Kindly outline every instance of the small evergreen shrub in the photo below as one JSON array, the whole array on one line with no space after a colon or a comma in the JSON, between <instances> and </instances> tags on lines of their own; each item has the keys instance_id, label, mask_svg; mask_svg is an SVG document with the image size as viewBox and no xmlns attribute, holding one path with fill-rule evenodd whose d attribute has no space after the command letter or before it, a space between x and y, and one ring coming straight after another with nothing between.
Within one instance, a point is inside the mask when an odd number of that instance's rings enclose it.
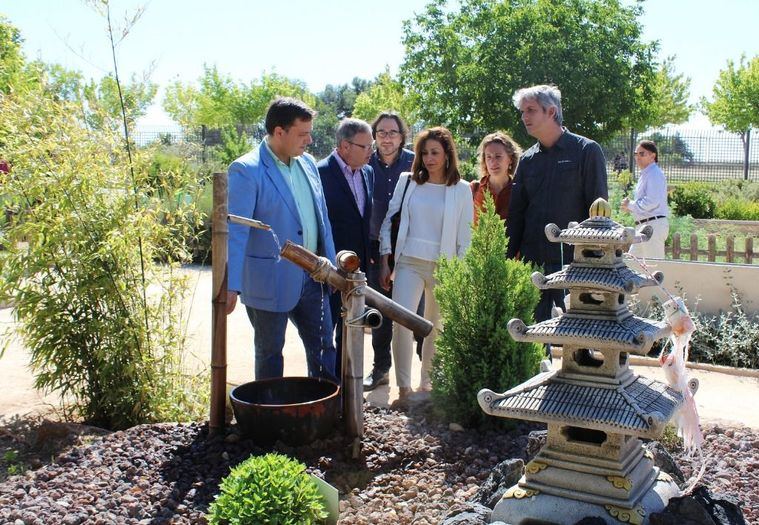
<instances>
[{"instance_id":1,"label":"small evergreen shrub","mask_svg":"<svg viewBox=\"0 0 759 525\"><path fill-rule=\"evenodd\" d=\"M759 203L737 198L730 198L720 203L717 207L715 216L719 219L736 220L744 220L759 221Z\"/></svg>"},{"instance_id":2,"label":"small evergreen shrub","mask_svg":"<svg viewBox=\"0 0 759 525\"><path fill-rule=\"evenodd\" d=\"M689 215L694 218L699 219L705 219L714 218L716 207L716 202L706 184L692 182L680 185L675 188L671 195L671 203L674 207L675 211L678 215Z\"/></svg>"},{"instance_id":3,"label":"small evergreen shrub","mask_svg":"<svg viewBox=\"0 0 759 525\"><path fill-rule=\"evenodd\" d=\"M315 484L306 472L303 464L286 456L274 453L270 453L263 456L251 457L233 468L228 476L221 481L219 493L209 508L208 520L211 525L257 525L261 524L284 525L306 525L322 523L328 516L321 496Z\"/></svg>"},{"instance_id":4,"label":"small evergreen shrub","mask_svg":"<svg viewBox=\"0 0 759 525\"><path fill-rule=\"evenodd\" d=\"M483 388L503 392L536 374L544 351L539 345L515 342L509 334L506 327L511 318L519 318L530 324L540 293L531 280L532 267L527 264L505 258L507 244L503 222L496 214L493 199L486 199L486 206L473 230L471 245L463 258L441 259L436 275L439 283L434 292L439 303L444 327L437 341L437 350L432 369L433 400L437 406L444 408L446 418L468 426L493 425L496 419L484 414L477 403L477 393Z\"/></svg>"}]
</instances>

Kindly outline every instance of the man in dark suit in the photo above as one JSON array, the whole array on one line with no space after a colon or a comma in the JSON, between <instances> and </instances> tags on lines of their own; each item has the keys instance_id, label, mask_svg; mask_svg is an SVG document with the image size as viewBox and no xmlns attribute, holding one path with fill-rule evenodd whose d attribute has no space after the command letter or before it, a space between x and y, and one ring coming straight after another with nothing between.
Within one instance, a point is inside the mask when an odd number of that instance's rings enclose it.
<instances>
[{"instance_id":1,"label":"man in dark suit","mask_svg":"<svg viewBox=\"0 0 759 525\"><path fill-rule=\"evenodd\" d=\"M372 130L368 123L361 120L346 118L339 123L336 133L336 148L330 155L317 164L326 201L336 251L347 250L353 251L360 257L362 270L366 270L370 255L369 229L372 212L372 196L374 184L374 174L372 168L367 165L373 146ZM341 297L339 291L330 298L331 311L336 330L335 345L337 350L336 375L340 378L342 351L342 336Z\"/></svg>"}]
</instances>

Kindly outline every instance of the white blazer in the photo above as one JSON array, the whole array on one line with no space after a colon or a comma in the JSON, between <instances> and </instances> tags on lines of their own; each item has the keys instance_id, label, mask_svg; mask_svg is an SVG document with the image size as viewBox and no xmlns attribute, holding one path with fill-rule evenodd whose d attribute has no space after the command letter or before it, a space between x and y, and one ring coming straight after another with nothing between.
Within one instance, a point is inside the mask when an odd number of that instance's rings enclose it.
<instances>
[{"instance_id":1,"label":"white blazer","mask_svg":"<svg viewBox=\"0 0 759 525\"><path fill-rule=\"evenodd\" d=\"M446 187L445 196L442 236L440 244L440 254L450 258L455 256L462 257L469 246L471 241L471 225L473 221L474 209L472 193L468 183L461 179L457 184ZM380 255L390 254L392 250L390 235L392 216L401 209L400 221L395 257L396 262L404 252L405 243L409 228L409 209L408 204L415 190L419 186L411 179L401 208L401 201L407 181L411 176L411 172L405 172L400 175L380 230Z\"/></svg>"}]
</instances>

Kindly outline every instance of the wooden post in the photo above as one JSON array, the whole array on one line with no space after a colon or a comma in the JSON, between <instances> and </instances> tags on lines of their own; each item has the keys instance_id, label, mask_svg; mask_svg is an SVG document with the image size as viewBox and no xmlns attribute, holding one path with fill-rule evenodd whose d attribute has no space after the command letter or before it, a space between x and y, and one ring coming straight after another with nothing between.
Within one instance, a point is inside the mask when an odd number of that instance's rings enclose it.
<instances>
[{"instance_id":1,"label":"wooden post","mask_svg":"<svg viewBox=\"0 0 759 525\"><path fill-rule=\"evenodd\" d=\"M716 238L715 234L709 234L707 238L708 242L708 250L707 259L711 262L715 262L716 258Z\"/></svg>"},{"instance_id":2,"label":"wooden post","mask_svg":"<svg viewBox=\"0 0 759 525\"><path fill-rule=\"evenodd\" d=\"M726 263L734 263L734 236L730 235L726 239Z\"/></svg>"},{"instance_id":3,"label":"wooden post","mask_svg":"<svg viewBox=\"0 0 759 525\"><path fill-rule=\"evenodd\" d=\"M326 283L341 291L348 292L354 287L330 262L299 245L287 241L281 252L281 256L299 266L313 276L315 280ZM362 289L366 303L378 309L383 316L396 322L409 329L417 336L426 337L434 327L430 321L421 317L367 286ZM313 274L318 271L319 275Z\"/></svg>"},{"instance_id":4,"label":"wooden post","mask_svg":"<svg viewBox=\"0 0 759 525\"><path fill-rule=\"evenodd\" d=\"M228 235L227 210L227 173L214 173L213 178L212 250L212 340L210 410L209 433L213 435L222 431L225 425L226 393L226 378L227 354L226 350L227 328L227 261L228 257L227 248Z\"/></svg>"},{"instance_id":5,"label":"wooden post","mask_svg":"<svg viewBox=\"0 0 759 525\"><path fill-rule=\"evenodd\" d=\"M753 264L753 237L749 235L745 240L745 264Z\"/></svg>"},{"instance_id":6,"label":"wooden post","mask_svg":"<svg viewBox=\"0 0 759 525\"><path fill-rule=\"evenodd\" d=\"M675 260L679 260L681 257L681 237L679 232L675 232L673 236L672 241L672 258Z\"/></svg>"},{"instance_id":7,"label":"wooden post","mask_svg":"<svg viewBox=\"0 0 759 525\"><path fill-rule=\"evenodd\" d=\"M690 261L698 261L698 238L696 234L691 234L690 239Z\"/></svg>"}]
</instances>

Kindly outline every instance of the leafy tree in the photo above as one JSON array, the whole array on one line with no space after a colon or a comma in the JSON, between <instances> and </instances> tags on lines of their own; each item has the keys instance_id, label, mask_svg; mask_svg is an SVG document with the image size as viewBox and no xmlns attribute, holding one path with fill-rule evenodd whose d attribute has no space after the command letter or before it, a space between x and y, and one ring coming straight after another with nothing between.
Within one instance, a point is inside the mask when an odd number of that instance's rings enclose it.
<instances>
[{"instance_id":1,"label":"leafy tree","mask_svg":"<svg viewBox=\"0 0 759 525\"><path fill-rule=\"evenodd\" d=\"M186 129L199 128L204 125L209 128L246 127L257 126L263 119L269 103L277 96L291 96L299 98L313 107L316 100L302 81L289 79L274 73L264 75L248 84L236 82L230 77L220 74L215 66L205 66L203 76L198 80L199 88L180 82L175 82L168 87L163 103L164 110Z\"/></svg>"},{"instance_id":2,"label":"leafy tree","mask_svg":"<svg viewBox=\"0 0 759 525\"><path fill-rule=\"evenodd\" d=\"M666 135L660 132L653 132L650 136L646 137L656 143L659 154L660 160L664 160L675 163L690 162L694 161L694 155L687 143L682 138L679 132L676 132L672 135Z\"/></svg>"},{"instance_id":3,"label":"leafy tree","mask_svg":"<svg viewBox=\"0 0 759 525\"><path fill-rule=\"evenodd\" d=\"M88 124L95 129L102 129L106 126L113 125L117 129L122 126L121 117L121 100L118 87L115 78L111 75L107 75L98 82L91 81L83 87L83 102L85 106L85 118ZM157 86L145 78L141 80L133 74L130 83L120 85L128 127L132 130L137 119L143 115L152 102L157 91Z\"/></svg>"},{"instance_id":4,"label":"leafy tree","mask_svg":"<svg viewBox=\"0 0 759 525\"><path fill-rule=\"evenodd\" d=\"M181 373L183 338L180 306L186 287L176 268L187 256L185 241L199 221L193 199L161 199L161 193L187 195L201 191L195 173L151 174L149 161L138 150L129 155L129 146L112 121L124 109L106 104L115 97L116 80L101 82L86 110L104 126L94 131L82 116L84 90L80 77L64 69L33 63L25 70L36 75L24 90L14 88L0 98L0 142L3 156L12 167L9 173L0 173L3 203L18 213L15 220L2 231L9 247L3 258L0 300L12 300L24 342L30 352L36 388L60 392L66 414L109 428L124 428L141 422L197 418L198 399L208 395L202 384ZM102 0L97 6L109 10L108 1ZM141 97L137 96L132 107L139 109ZM108 16L112 47L113 36Z\"/></svg>"},{"instance_id":5,"label":"leafy tree","mask_svg":"<svg viewBox=\"0 0 759 525\"><path fill-rule=\"evenodd\" d=\"M325 87L324 91L318 94L317 97L323 109L329 108L330 112L335 114L338 119L352 116L354 105L357 97L372 86L373 82L368 80L355 77L350 84L345 84L334 86L329 84Z\"/></svg>"},{"instance_id":6,"label":"leafy tree","mask_svg":"<svg viewBox=\"0 0 759 525\"><path fill-rule=\"evenodd\" d=\"M355 117L371 122L381 111L392 110L398 112L405 122L411 123L415 122L413 102L407 94L401 82L393 78L390 74L389 69L379 75L372 86L366 91L360 94L356 99L353 111Z\"/></svg>"},{"instance_id":7,"label":"leafy tree","mask_svg":"<svg viewBox=\"0 0 759 525\"><path fill-rule=\"evenodd\" d=\"M659 127L669 124L678 124L687 121L692 110L688 103L690 84L690 79L681 74L677 74L674 69L674 57L667 57L657 71L650 86L651 92L647 99L642 87L637 88L640 98L640 104L630 119L630 127L636 129L642 129Z\"/></svg>"},{"instance_id":8,"label":"leafy tree","mask_svg":"<svg viewBox=\"0 0 759 525\"><path fill-rule=\"evenodd\" d=\"M702 98L702 104L704 111L712 123L723 127L728 131L739 134L743 143L746 156L748 156L748 140L751 128L759 127L759 54L747 62L743 55L737 67L733 61L729 60L726 69L720 71L719 76L713 88L713 101Z\"/></svg>"},{"instance_id":9,"label":"leafy tree","mask_svg":"<svg viewBox=\"0 0 759 525\"><path fill-rule=\"evenodd\" d=\"M4 17L0 15L0 93L6 94L19 85L23 78L25 61L21 49L22 39L19 30L14 26Z\"/></svg>"},{"instance_id":10,"label":"leafy tree","mask_svg":"<svg viewBox=\"0 0 759 525\"><path fill-rule=\"evenodd\" d=\"M503 222L497 214L492 199L486 199L486 207L473 230L471 245L463 258L441 259L437 273L438 285L435 289L435 295L439 303L444 327L437 340L437 349L432 371L433 399L437 405L444 408L445 417L465 425L493 424L495 419L485 415L479 407L476 396L479 390L486 387L496 391L505 391L537 373L543 350L541 346L530 343L518 343L508 334L507 325L512 318L519 318L530 323L540 293L531 280L532 267L524 263L504 258L507 244Z\"/></svg>"},{"instance_id":11,"label":"leafy tree","mask_svg":"<svg viewBox=\"0 0 759 525\"><path fill-rule=\"evenodd\" d=\"M562 90L565 123L570 129L601 141L623 128L625 123L654 92L656 43L643 43L641 25L638 18L643 9L638 5L625 6L618 0L463 0L457 10L446 10L434 3L429 4L423 13L404 23L405 58L401 68L401 80L405 85L412 86L420 116L428 122L452 127L461 135L498 129L508 129L523 143L532 141L519 123L518 114L511 103L515 89L534 84L554 83Z\"/></svg>"},{"instance_id":12,"label":"leafy tree","mask_svg":"<svg viewBox=\"0 0 759 525\"><path fill-rule=\"evenodd\" d=\"M328 155L335 146L335 132L339 121L343 118L353 116L353 109L356 98L368 89L374 82L356 77L349 84L333 85L327 85L323 91L317 94L316 108L319 114L318 118L314 121L312 133L313 141L308 150L316 157L322 158Z\"/></svg>"}]
</instances>

